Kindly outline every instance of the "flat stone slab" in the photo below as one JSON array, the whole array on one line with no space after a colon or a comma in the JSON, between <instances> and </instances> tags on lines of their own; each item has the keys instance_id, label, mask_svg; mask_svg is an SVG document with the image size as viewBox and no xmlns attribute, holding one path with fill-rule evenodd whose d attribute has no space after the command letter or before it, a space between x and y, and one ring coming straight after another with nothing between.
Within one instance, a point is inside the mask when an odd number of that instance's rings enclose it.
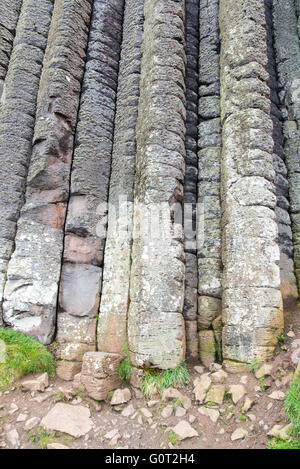
<instances>
[{"instance_id":1,"label":"flat stone slab","mask_svg":"<svg viewBox=\"0 0 300 469\"><path fill-rule=\"evenodd\" d=\"M41 425L48 431L56 431L69 434L75 438L79 438L89 432L92 428L92 421L90 417L90 411L87 407L70 405L70 404L57 403L42 420Z\"/></svg>"}]
</instances>

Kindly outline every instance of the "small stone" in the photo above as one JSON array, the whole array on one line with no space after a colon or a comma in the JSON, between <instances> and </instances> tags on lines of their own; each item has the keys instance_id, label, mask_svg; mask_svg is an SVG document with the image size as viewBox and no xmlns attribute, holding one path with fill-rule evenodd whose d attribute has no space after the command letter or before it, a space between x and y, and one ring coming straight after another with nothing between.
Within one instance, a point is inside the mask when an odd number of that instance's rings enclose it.
<instances>
[{"instance_id":1,"label":"small stone","mask_svg":"<svg viewBox=\"0 0 300 469\"><path fill-rule=\"evenodd\" d=\"M16 421L18 423L20 423L26 421L26 419L29 417L27 416L29 415L20 413Z\"/></svg>"},{"instance_id":2,"label":"small stone","mask_svg":"<svg viewBox=\"0 0 300 469\"><path fill-rule=\"evenodd\" d=\"M33 391L44 392L45 390L49 385L49 378L47 373L43 373L43 374L36 378L37 379L27 380L22 382L22 386L23 390L33 392Z\"/></svg>"},{"instance_id":3,"label":"small stone","mask_svg":"<svg viewBox=\"0 0 300 469\"><path fill-rule=\"evenodd\" d=\"M233 402L236 404L241 400L246 393L246 391L243 385L232 385L231 387L230 385L229 392L227 393L231 394Z\"/></svg>"},{"instance_id":4,"label":"small stone","mask_svg":"<svg viewBox=\"0 0 300 469\"><path fill-rule=\"evenodd\" d=\"M40 422L40 418L36 417L33 417L28 420L27 421L24 426L25 430L28 431L32 430L34 427L38 426Z\"/></svg>"},{"instance_id":5,"label":"small stone","mask_svg":"<svg viewBox=\"0 0 300 469\"><path fill-rule=\"evenodd\" d=\"M182 418L183 417L186 415L186 410L183 408L179 406L179 407L176 408L175 416L178 417Z\"/></svg>"},{"instance_id":6,"label":"small stone","mask_svg":"<svg viewBox=\"0 0 300 469\"><path fill-rule=\"evenodd\" d=\"M252 414L247 414L249 418L251 421L252 422L256 421L256 416L255 415L251 413Z\"/></svg>"},{"instance_id":7,"label":"small stone","mask_svg":"<svg viewBox=\"0 0 300 469\"><path fill-rule=\"evenodd\" d=\"M189 418L189 423L191 423L191 424L195 422L196 418L196 416L192 415L190 415Z\"/></svg>"},{"instance_id":8,"label":"small stone","mask_svg":"<svg viewBox=\"0 0 300 469\"><path fill-rule=\"evenodd\" d=\"M133 405L134 404L129 404L128 406L124 408L122 412L121 411L122 416L126 417L130 417L135 411L135 409Z\"/></svg>"},{"instance_id":9,"label":"small stone","mask_svg":"<svg viewBox=\"0 0 300 469\"><path fill-rule=\"evenodd\" d=\"M162 418L169 418L173 413L173 406L171 405L166 406L162 411L161 414Z\"/></svg>"},{"instance_id":10,"label":"small stone","mask_svg":"<svg viewBox=\"0 0 300 469\"><path fill-rule=\"evenodd\" d=\"M143 408L141 409L140 410L140 411L147 419L152 418L152 414L147 408Z\"/></svg>"},{"instance_id":11,"label":"small stone","mask_svg":"<svg viewBox=\"0 0 300 469\"><path fill-rule=\"evenodd\" d=\"M172 399L178 399L186 410L188 410L191 406L191 399L188 397L183 395L181 392L174 388L167 388L169 389L165 389L162 396L162 401L166 401Z\"/></svg>"},{"instance_id":12,"label":"small stone","mask_svg":"<svg viewBox=\"0 0 300 469\"><path fill-rule=\"evenodd\" d=\"M238 428L233 432L231 436L231 440L234 441L241 439L243 439L248 436L248 432L242 428Z\"/></svg>"},{"instance_id":13,"label":"small stone","mask_svg":"<svg viewBox=\"0 0 300 469\"><path fill-rule=\"evenodd\" d=\"M198 410L200 414L209 418L214 423L216 423L218 419L220 414L218 410L208 408L204 407L200 407Z\"/></svg>"},{"instance_id":14,"label":"small stone","mask_svg":"<svg viewBox=\"0 0 300 469\"><path fill-rule=\"evenodd\" d=\"M151 408L158 404L160 401L158 400L150 400L152 401L148 401L147 404L148 407Z\"/></svg>"},{"instance_id":15,"label":"small stone","mask_svg":"<svg viewBox=\"0 0 300 469\"><path fill-rule=\"evenodd\" d=\"M241 384L246 385L248 382L248 377L249 376L245 375L241 377L240 382Z\"/></svg>"},{"instance_id":16,"label":"small stone","mask_svg":"<svg viewBox=\"0 0 300 469\"><path fill-rule=\"evenodd\" d=\"M222 365L221 365L217 363L213 363L209 366L209 370L212 372L216 372L221 370L222 369Z\"/></svg>"},{"instance_id":17,"label":"small stone","mask_svg":"<svg viewBox=\"0 0 300 469\"><path fill-rule=\"evenodd\" d=\"M87 407L70 405L70 404L57 403L42 420L41 425L47 430L52 431L56 431L69 434L75 438L78 438L88 433L92 428L92 421L90 418L90 411Z\"/></svg>"},{"instance_id":18,"label":"small stone","mask_svg":"<svg viewBox=\"0 0 300 469\"><path fill-rule=\"evenodd\" d=\"M273 403L271 402L270 402L267 407L267 410L269 410L273 407Z\"/></svg>"},{"instance_id":19,"label":"small stone","mask_svg":"<svg viewBox=\"0 0 300 469\"><path fill-rule=\"evenodd\" d=\"M242 413L245 413L249 411L253 405L253 401L247 397L246 398L244 404L242 408Z\"/></svg>"},{"instance_id":20,"label":"small stone","mask_svg":"<svg viewBox=\"0 0 300 469\"><path fill-rule=\"evenodd\" d=\"M131 393L129 389L127 388L123 389L118 389L115 391L114 391L110 404L114 406L114 405L118 405L126 403L131 399Z\"/></svg>"},{"instance_id":21,"label":"small stone","mask_svg":"<svg viewBox=\"0 0 300 469\"><path fill-rule=\"evenodd\" d=\"M219 432L217 433L221 435L225 434L225 429L223 428L221 428Z\"/></svg>"},{"instance_id":22,"label":"small stone","mask_svg":"<svg viewBox=\"0 0 300 469\"><path fill-rule=\"evenodd\" d=\"M189 422L182 420L173 428L173 432L178 436L180 440L184 440L188 438L191 438L199 436L197 431L191 426Z\"/></svg>"},{"instance_id":23,"label":"small stone","mask_svg":"<svg viewBox=\"0 0 300 469\"><path fill-rule=\"evenodd\" d=\"M47 445L47 449L50 450L66 450L70 449L70 448L62 444L58 443L51 443Z\"/></svg>"},{"instance_id":24,"label":"small stone","mask_svg":"<svg viewBox=\"0 0 300 469\"><path fill-rule=\"evenodd\" d=\"M274 400L279 400L281 401L285 399L285 393L284 393L281 391L275 391L268 396L268 397Z\"/></svg>"},{"instance_id":25,"label":"small stone","mask_svg":"<svg viewBox=\"0 0 300 469\"><path fill-rule=\"evenodd\" d=\"M201 403L204 401L206 394L208 390L211 385L211 380L207 373L206 374L201 376L200 380L197 385L196 385L194 390L195 396L196 401L199 401Z\"/></svg>"},{"instance_id":26,"label":"small stone","mask_svg":"<svg viewBox=\"0 0 300 469\"><path fill-rule=\"evenodd\" d=\"M12 403L10 407L10 409L9 414L12 415L19 410L18 406L14 403Z\"/></svg>"},{"instance_id":27,"label":"small stone","mask_svg":"<svg viewBox=\"0 0 300 469\"><path fill-rule=\"evenodd\" d=\"M212 402L218 405L221 405L223 402L224 397L225 393L225 386L223 385L215 385L211 387L211 388L208 392L206 398L206 402Z\"/></svg>"},{"instance_id":28,"label":"small stone","mask_svg":"<svg viewBox=\"0 0 300 469\"><path fill-rule=\"evenodd\" d=\"M289 439L290 437L288 433L288 431L292 428L292 424L291 424L284 426L280 425L276 425L268 432L268 436L271 436L278 437L285 440Z\"/></svg>"},{"instance_id":29,"label":"small stone","mask_svg":"<svg viewBox=\"0 0 300 469\"><path fill-rule=\"evenodd\" d=\"M225 371L221 370L219 370L211 375L211 379L213 383L224 383L228 375Z\"/></svg>"},{"instance_id":30,"label":"small stone","mask_svg":"<svg viewBox=\"0 0 300 469\"><path fill-rule=\"evenodd\" d=\"M295 337L295 333L293 331L289 331L287 334L288 337L290 338L294 338Z\"/></svg>"},{"instance_id":31,"label":"small stone","mask_svg":"<svg viewBox=\"0 0 300 469\"><path fill-rule=\"evenodd\" d=\"M273 366L269 364L266 363L262 365L256 373L255 375L257 379L259 379L265 376L270 376L272 372Z\"/></svg>"},{"instance_id":32,"label":"small stone","mask_svg":"<svg viewBox=\"0 0 300 469\"><path fill-rule=\"evenodd\" d=\"M202 366L194 366L194 370L199 374L200 374L200 375L204 373L204 367Z\"/></svg>"},{"instance_id":33,"label":"small stone","mask_svg":"<svg viewBox=\"0 0 300 469\"><path fill-rule=\"evenodd\" d=\"M104 438L108 440L111 440L112 439L119 434L118 429L113 429L115 430L112 430L104 435Z\"/></svg>"},{"instance_id":34,"label":"small stone","mask_svg":"<svg viewBox=\"0 0 300 469\"><path fill-rule=\"evenodd\" d=\"M15 448L18 448L20 443L19 440L19 435L16 429L12 429L14 430L9 431L6 436L9 443L9 444Z\"/></svg>"}]
</instances>

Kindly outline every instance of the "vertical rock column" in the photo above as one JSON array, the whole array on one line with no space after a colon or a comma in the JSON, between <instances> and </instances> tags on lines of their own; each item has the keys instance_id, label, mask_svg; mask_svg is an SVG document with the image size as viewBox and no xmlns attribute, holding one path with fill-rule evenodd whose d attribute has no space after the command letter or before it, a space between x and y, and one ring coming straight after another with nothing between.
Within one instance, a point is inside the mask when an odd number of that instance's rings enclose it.
<instances>
[{"instance_id":1,"label":"vertical rock column","mask_svg":"<svg viewBox=\"0 0 300 469\"><path fill-rule=\"evenodd\" d=\"M298 284L298 288L300 288L300 193L300 160L299 156L300 150L300 51L298 30L297 28L298 20L295 9L295 4L294 0L274 0L273 5L275 45L277 66L281 91L280 95L284 122L284 132L285 142L284 147L286 162L288 173L289 189L294 249L294 257L295 267Z\"/></svg>"},{"instance_id":2,"label":"vertical rock column","mask_svg":"<svg viewBox=\"0 0 300 469\"><path fill-rule=\"evenodd\" d=\"M61 278L56 340L58 344L57 356L62 360L58 367L58 374L63 377L72 376L86 351L95 350L96 342L96 326L100 295L105 237L105 232L100 229L106 226L106 207L108 195L115 114L115 108L119 63L124 0L94 0L85 73L83 83L76 135L76 146L73 158L71 180L71 191L65 230L65 245Z\"/></svg>"},{"instance_id":3,"label":"vertical rock column","mask_svg":"<svg viewBox=\"0 0 300 469\"><path fill-rule=\"evenodd\" d=\"M24 0L16 31L14 44L5 81L5 92L2 97L2 102L0 110L0 308L2 304L7 265L14 248L14 242L16 230L16 223L24 200L25 184L28 164L31 155L37 98L44 54L46 47L53 6L53 0L40 0L38 10L36 6L36 0Z\"/></svg>"},{"instance_id":4,"label":"vertical rock column","mask_svg":"<svg viewBox=\"0 0 300 469\"><path fill-rule=\"evenodd\" d=\"M220 67L219 8L219 0L200 0L200 44L199 67L199 116L200 120L199 131L199 143L198 162L199 166L198 187L198 270L199 279L198 286L198 320L199 354L200 358L204 364L208 365L215 360L216 344L215 338L220 336L221 297L222 293L221 282L222 273L221 250L221 208L220 191L221 169L221 132L220 109L220 80L219 71ZM220 339L218 343L220 349Z\"/></svg>"},{"instance_id":5,"label":"vertical rock column","mask_svg":"<svg viewBox=\"0 0 300 469\"><path fill-rule=\"evenodd\" d=\"M118 84L117 103L109 195L108 231L105 252L102 293L98 326L98 349L101 351L118 353L122 350L127 339L127 320L129 304L129 292L133 219L133 201L135 174L136 144L136 126L138 110L141 58L141 50L144 16L144 0L126 0L123 30L123 37Z\"/></svg>"},{"instance_id":6,"label":"vertical rock column","mask_svg":"<svg viewBox=\"0 0 300 469\"><path fill-rule=\"evenodd\" d=\"M280 289L280 281L278 231L275 211L276 205L275 173L273 167L273 126L270 114L270 90L268 85L269 75L266 71L268 64L264 0L220 0L221 58L221 91L223 136L222 159L222 183L223 237L222 249L224 269L223 280L223 353L225 359L248 363L255 359L264 360L270 359L275 349L277 338L283 328L282 299Z\"/></svg>"},{"instance_id":7,"label":"vertical rock column","mask_svg":"<svg viewBox=\"0 0 300 469\"><path fill-rule=\"evenodd\" d=\"M60 278L64 228L69 189L69 182L73 148L73 140L76 124L81 84L84 68L92 0L57 0L55 4L41 79L33 144L33 149L27 181L26 200L18 224L15 251L9 264L3 309L4 319L8 325L38 338L41 343L48 344L53 340L55 330L58 283Z\"/></svg>"},{"instance_id":8,"label":"vertical rock column","mask_svg":"<svg viewBox=\"0 0 300 469\"><path fill-rule=\"evenodd\" d=\"M186 66L185 47L185 1L159 0L145 0L145 18L142 50L143 54L141 69L141 89L137 129L137 159L134 214L134 223L129 318L128 325L129 346L133 364L137 366L146 366L164 369L177 367L185 357L185 331L183 314L185 269L184 262L184 240L182 224L173 222L176 210L172 209L173 203L181 204L183 197L183 190L185 163L185 70Z\"/></svg>"},{"instance_id":9,"label":"vertical rock column","mask_svg":"<svg viewBox=\"0 0 300 469\"><path fill-rule=\"evenodd\" d=\"M0 107L1 105L1 98L3 93L5 77L7 72L9 62L13 46L13 42L15 35L16 27L21 7L22 0L1 0L0 7Z\"/></svg>"},{"instance_id":10,"label":"vertical rock column","mask_svg":"<svg viewBox=\"0 0 300 469\"><path fill-rule=\"evenodd\" d=\"M184 184L184 217L185 239L186 264L184 314L186 334L186 347L187 357L198 357L197 318L197 270L196 231L196 215L197 193L198 166L197 149L198 102L198 90L199 84L198 80L199 30L199 0L186 0L186 50L187 56L186 79L186 106L187 110L186 119L186 137L185 141L186 153L186 168Z\"/></svg>"},{"instance_id":11,"label":"vertical rock column","mask_svg":"<svg viewBox=\"0 0 300 469\"><path fill-rule=\"evenodd\" d=\"M292 233L291 226L291 220L289 212L290 207L289 200L289 190L287 173L283 145L284 145L282 123L282 117L278 93L278 84L273 35L273 27L272 8L273 0L265 0L266 23L267 29L268 70L269 74L269 81L271 104L271 116L273 124L273 130L274 148L273 161L276 175L275 180L277 200L276 212L278 225L280 253L281 291L284 299L291 298L297 298L298 295L294 270Z\"/></svg>"}]
</instances>

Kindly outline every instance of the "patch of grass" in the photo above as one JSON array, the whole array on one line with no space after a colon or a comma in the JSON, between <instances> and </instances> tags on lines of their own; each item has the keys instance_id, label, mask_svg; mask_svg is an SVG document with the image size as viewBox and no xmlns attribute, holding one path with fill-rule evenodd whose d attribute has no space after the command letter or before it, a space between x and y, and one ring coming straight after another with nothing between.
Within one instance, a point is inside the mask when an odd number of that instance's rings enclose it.
<instances>
[{"instance_id":1,"label":"patch of grass","mask_svg":"<svg viewBox=\"0 0 300 469\"><path fill-rule=\"evenodd\" d=\"M277 337L278 343L280 344L285 343L286 339L286 337L282 334L278 336Z\"/></svg>"},{"instance_id":2,"label":"patch of grass","mask_svg":"<svg viewBox=\"0 0 300 469\"><path fill-rule=\"evenodd\" d=\"M257 372L261 366L263 362L257 359L254 359L249 365L250 369L252 372L257 373Z\"/></svg>"},{"instance_id":3,"label":"patch of grass","mask_svg":"<svg viewBox=\"0 0 300 469\"><path fill-rule=\"evenodd\" d=\"M36 340L17 331L7 328L2 327L0 330L0 340L4 342L5 346L5 362L0 364L0 389L6 389L11 385L13 381L27 374L31 373L46 372L52 376L55 374L55 365L52 355L48 352L46 347L42 345Z\"/></svg>"},{"instance_id":4,"label":"patch of grass","mask_svg":"<svg viewBox=\"0 0 300 469\"><path fill-rule=\"evenodd\" d=\"M173 431L170 431L169 435L168 433L168 442L172 444L172 445L176 445L178 444L180 440L178 435Z\"/></svg>"},{"instance_id":5,"label":"patch of grass","mask_svg":"<svg viewBox=\"0 0 300 469\"><path fill-rule=\"evenodd\" d=\"M127 341L122 350L122 351L126 356L124 360L120 363L118 370L118 374L119 374L121 380L126 381L124 382L129 383L132 374L132 370L133 368L131 363L129 351L128 343Z\"/></svg>"},{"instance_id":6,"label":"patch of grass","mask_svg":"<svg viewBox=\"0 0 300 469\"><path fill-rule=\"evenodd\" d=\"M33 430L28 433L28 438L31 443L37 445L42 449L46 449L47 445L53 443L60 443L66 445L75 439L70 435L65 434L53 431L48 432L42 427L38 428Z\"/></svg>"},{"instance_id":7,"label":"patch of grass","mask_svg":"<svg viewBox=\"0 0 300 469\"><path fill-rule=\"evenodd\" d=\"M48 432L43 428L39 427L41 428L35 429L37 430L32 431L28 434L28 438L31 443L39 446L41 449L45 449L47 446L49 444L57 441L56 437L56 433L54 431L50 432Z\"/></svg>"},{"instance_id":8,"label":"patch of grass","mask_svg":"<svg viewBox=\"0 0 300 469\"><path fill-rule=\"evenodd\" d=\"M293 424L294 431L296 436L300 439L300 372L296 372L291 382L289 390L286 396L285 405L285 411L289 421Z\"/></svg>"},{"instance_id":9,"label":"patch of grass","mask_svg":"<svg viewBox=\"0 0 300 469\"><path fill-rule=\"evenodd\" d=\"M152 398L155 394L160 393L165 389L172 387L181 387L190 380L190 376L188 371L184 362L180 366L175 369L163 370L155 370L149 369L144 376L141 377L141 390L146 398Z\"/></svg>"},{"instance_id":10,"label":"patch of grass","mask_svg":"<svg viewBox=\"0 0 300 469\"><path fill-rule=\"evenodd\" d=\"M265 381L266 377L264 376L262 376L259 380L259 382L262 392L266 392L267 388L266 383L265 385Z\"/></svg>"},{"instance_id":11,"label":"patch of grass","mask_svg":"<svg viewBox=\"0 0 300 469\"><path fill-rule=\"evenodd\" d=\"M269 440L267 447L269 449L300 449L300 372L296 372L291 382L289 390L286 396L285 405L285 411L287 419L292 426L288 432L289 438L286 439L278 437L274 437Z\"/></svg>"},{"instance_id":12,"label":"patch of grass","mask_svg":"<svg viewBox=\"0 0 300 469\"><path fill-rule=\"evenodd\" d=\"M283 450L300 449L300 439L282 440L283 439L276 437L274 437L269 440L267 447L267 449L276 450Z\"/></svg>"}]
</instances>

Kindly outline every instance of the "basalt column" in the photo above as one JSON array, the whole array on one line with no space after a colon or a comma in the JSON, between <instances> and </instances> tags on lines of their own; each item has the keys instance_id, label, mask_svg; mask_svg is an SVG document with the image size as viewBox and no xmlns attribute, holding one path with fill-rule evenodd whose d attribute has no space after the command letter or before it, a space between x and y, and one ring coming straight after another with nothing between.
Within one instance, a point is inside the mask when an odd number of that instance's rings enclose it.
<instances>
[{"instance_id":1,"label":"basalt column","mask_svg":"<svg viewBox=\"0 0 300 469\"><path fill-rule=\"evenodd\" d=\"M16 31L13 48L5 81L5 92L2 96L0 111L0 308L2 304L4 286L8 262L13 251L16 231L16 223L24 200L25 184L28 165L31 153L34 128L37 98L44 54L46 47L53 6L53 0L40 0L38 10L36 6L36 0L24 0ZM1 9L5 5L1 2Z\"/></svg>"},{"instance_id":2,"label":"basalt column","mask_svg":"<svg viewBox=\"0 0 300 469\"><path fill-rule=\"evenodd\" d=\"M129 292L133 219L133 199L135 175L136 143L136 128L138 108L141 59L141 51L144 17L144 0L126 0L123 30L123 37L119 75L113 150L109 195L108 228L104 262L103 283L98 326L98 349L102 351L119 353L125 345L127 338L127 321L129 302Z\"/></svg>"},{"instance_id":3,"label":"basalt column","mask_svg":"<svg viewBox=\"0 0 300 469\"><path fill-rule=\"evenodd\" d=\"M52 341L55 330L57 296L61 267L64 228L69 189L69 182L73 148L73 141L76 124L81 85L84 68L92 0L56 0L43 67L38 99L37 115L33 143L33 149L27 181L26 201L20 216L16 238L16 247L8 268L3 314L6 323L17 329L37 337L41 343L48 344ZM36 7L32 15L36 16Z\"/></svg>"},{"instance_id":4,"label":"basalt column","mask_svg":"<svg viewBox=\"0 0 300 469\"><path fill-rule=\"evenodd\" d=\"M186 0L186 52L187 56L186 79L186 137L185 141L186 151L186 168L184 184L184 218L185 240L186 264L185 289L184 314L186 333L186 345L187 357L198 357L197 318L197 264L196 241L196 215L197 193L198 164L197 153L198 98L198 66L199 44L199 0Z\"/></svg>"},{"instance_id":5,"label":"basalt column","mask_svg":"<svg viewBox=\"0 0 300 469\"><path fill-rule=\"evenodd\" d=\"M0 7L0 107L1 105L1 99L4 87L4 83L13 46L13 42L15 35L16 27L21 7L22 0L1 0Z\"/></svg>"},{"instance_id":6,"label":"basalt column","mask_svg":"<svg viewBox=\"0 0 300 469\"><path fill-rule=\"evenodd\" d=\"M183 194L185 159L185 70L186 66L185 47L185 1L159 0L145 0L145 18L142 51L141 82L137 129L137 150L133 240L128 336L132 362L137 366L157 367L163 369L174 368L179 365L185 356L185 330L183 314L185 270L183 227L177 218L180 211Z\"/></svg>"},{"instance_id":7,"label":"basalt column","mask_svg":"<svg viewBox=\"0 0 300 469\"><path fill-rule=\"evenodd\" d=\"M221 281L222 273L221 250L221 209L220 190L221 168L221 132L220 109L220 80L219 71L220 67L219 11L219 0L200 0L200 25L199 88L199 139L198 162L199 167L198 188L198 270L199 277L198 288L198 320L199 354L201 360L206 366L215 360L215 354L217 345L220 353L221 309Z\"/></svg>"},{"instance_id":8,"label":"basalt column","mask_svg":"<svg viewBox=\"0 0 300 469\"><path fill-rule=\"evenodd\" d=\"M284 147L286 162L288 173L290 204L294 249L294 258L296 274L299 288L300 270L300 200L299 196L300 190L300 160L299 156L300 148L300 54L298 20L296 13L294 0L273 0L273 11L276 57L279 79L281 104L284 121L284 134L285 140ZM299 11L299 2L296 1L297 11Z\"/></svg>"},{"instance_id":9,"label":"basalt column","mask_svg":"<svg viewBox=\"0 0 300 469\"><path fill-rule=\"evenodd\" d=\"M101 285L105 236L107 202L114 128L116 94L117 88L124 0L95 0L91 22L85 73L83 82L76 136L76 145L72 164L71 191L65 230L65 245L61 278L56 340L59 344L57 355L61 360L57 373L65 378L71 377L78 367L84 353L90 350L95 350L96 342L96 317L98 313Z\"/></svg>"},{"instance_id":10,"label":"basalt column","mask_svg":"<svg viewBox=\"0 0 300 469\"><path fill-rule=\"evenodd\" d=\"M248 363L255 359L266 360L271 358L277 342L277 337L283 330L282 299L280 289L280 281L278 231L275 210L277 201L274 181L275 173L273 166L273 124L270 116L271 110L270 90L268 85L269 75L266 71L268 66L265 9L264 0L220 0L221 57L221 92L223 133L222 162L222 212L223 233L222 252L224 268L223 281L223 353L225 359Z\"/></svg>"},{"instance_id":11,"label":"basalt column","mask_svg":"<svg viewBox=\"0 0 300 469\"><path fill-rule=\"evenodd\" d=\"M276 212L278 225L280 253L281 289L282 295L284 299L291 298L297 298L298 295L294 270L294 266L293 253L294 255L292 236L289 197L289 187L283 147L284 143L283 137L282 118L278 93L278 86L273 37L273 29L272 6L273 0L265 0L266 24L267 28L268 64L269 80L271 104L271 116L273 124L273 129L274 149L273 160L275 172L275 181L277 200Z\"/></svg>"}]
</instances>

